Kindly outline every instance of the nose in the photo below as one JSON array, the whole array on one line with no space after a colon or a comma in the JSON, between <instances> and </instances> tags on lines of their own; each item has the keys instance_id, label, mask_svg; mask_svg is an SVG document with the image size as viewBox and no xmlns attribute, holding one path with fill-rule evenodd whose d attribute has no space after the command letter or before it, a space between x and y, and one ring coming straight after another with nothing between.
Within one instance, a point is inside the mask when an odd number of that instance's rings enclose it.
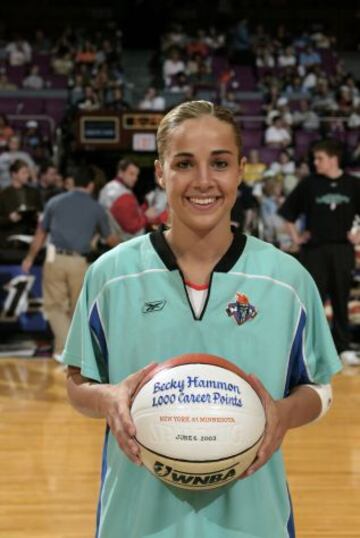
<instances>
[{"instance_id":1,"label":"nose","mask_svg":"<svg viewBox=\"0 0 360 538\"><path fill-rule=\"evenodd\" d=\"M205 191L209 189L212 185L213 180L212 177L212 173L211 168L207 165L203 165L198 167L198 171L196 179L196 184L198 188L202 191Z\"/></svg>"}]
</instances>

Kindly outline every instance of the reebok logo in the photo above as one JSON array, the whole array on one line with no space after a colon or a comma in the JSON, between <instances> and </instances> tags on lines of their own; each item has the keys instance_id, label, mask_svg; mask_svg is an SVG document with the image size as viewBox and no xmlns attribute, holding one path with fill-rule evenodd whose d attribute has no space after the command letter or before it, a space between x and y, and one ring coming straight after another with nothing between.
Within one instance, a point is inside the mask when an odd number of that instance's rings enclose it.
<instances>
[{"instance_id":1,"label":"reebok logo","mask_svg":"<svg viewBox=\"0 0 360 538\"><path fill-rule=\"evenodd\" d=\"M148 301L144 303L142 310L143 313L150 313L160 311L164 308L166 304L166 300L157 300L153 301Z\"/></svg>"}]
</instances>

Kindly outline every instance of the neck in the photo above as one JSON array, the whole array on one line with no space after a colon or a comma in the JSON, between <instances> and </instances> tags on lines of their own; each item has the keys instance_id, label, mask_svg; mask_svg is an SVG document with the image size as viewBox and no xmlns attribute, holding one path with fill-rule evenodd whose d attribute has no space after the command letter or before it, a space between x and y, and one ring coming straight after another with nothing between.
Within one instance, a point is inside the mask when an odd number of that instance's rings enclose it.
<instances>
[{"instance_id":1,"label":"neck","mask_svg":"<svg viewBox=\"0 0 360 538\"><path fill-rule=\"evenodd\" d=\"M215 266L217 262L221 259L230 246L233 240L233 236L229 222L227 227L217 228L203 233L188 229L185 225L176 223L164 234L178 261L186 263L201 263Z\"/></svg>"},{"instance_id":2,"label":"neck","mask_svg":"<svg viewBox=\"0 0 360 538\"><path fill-rule=\"evenodd\" d=\"M19 181L15 179L12 179L12 183L11 181L12 186L16 189L21 189L19 188L23 187L23 184Z\"/></svg>"},{"instance_id":3,"label":"neck","mask_svg":"<svg viewBox=\"0 0 360 538\"><path fill-rule=\"evenodd\" d=\"M339 168L337 168L330 171L326 174L328 178L333 179L337 179L342 176L343 172L343 170Z\"/></svg>"}]
</instances>

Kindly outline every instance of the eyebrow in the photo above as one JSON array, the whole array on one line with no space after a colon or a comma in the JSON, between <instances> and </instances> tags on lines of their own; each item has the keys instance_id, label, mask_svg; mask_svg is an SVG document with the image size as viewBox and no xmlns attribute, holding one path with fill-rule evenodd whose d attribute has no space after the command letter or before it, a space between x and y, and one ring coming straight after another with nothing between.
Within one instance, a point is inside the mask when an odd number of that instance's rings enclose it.
<instances>
[{"instance_id":1,"label":"eyebrow","mask_svg":"<svg viewBox=\"0 0 360 538\"><path fill-rule=\"evenodd\" d=\"M229 150L221 149L217 150L215 150L210 153L213 155L226 154L233 155L233 152ZM175 157L193 157L194 155L190 152L180 152L176 154Z\"/></svg>"}]
</instances>

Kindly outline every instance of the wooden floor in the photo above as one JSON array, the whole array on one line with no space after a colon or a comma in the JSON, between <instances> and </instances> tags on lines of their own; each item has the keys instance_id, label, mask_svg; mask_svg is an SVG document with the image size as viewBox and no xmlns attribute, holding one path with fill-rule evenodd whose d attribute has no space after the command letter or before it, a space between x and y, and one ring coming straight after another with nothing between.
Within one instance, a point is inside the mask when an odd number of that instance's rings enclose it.
<instances>
[{"instance_id":1,"label":"wooden floor","mask_svg":"<svg viewBox=\"0 0 360 538\"><path fill-rule=\"evenodd\" d=\"M64 371L51 359L10 359L0 359L0 538L89 538L93 536L94 522L97 500L99 471L104 425L102 421L87 419L71 409L66 400L64 386ZM285 445L289 481L294 504L298 538L338 538L360 537L360 368L349 368L335 379L335 403L329 415L321 422L289 433Z\"/></svg>"}]
</instances>

